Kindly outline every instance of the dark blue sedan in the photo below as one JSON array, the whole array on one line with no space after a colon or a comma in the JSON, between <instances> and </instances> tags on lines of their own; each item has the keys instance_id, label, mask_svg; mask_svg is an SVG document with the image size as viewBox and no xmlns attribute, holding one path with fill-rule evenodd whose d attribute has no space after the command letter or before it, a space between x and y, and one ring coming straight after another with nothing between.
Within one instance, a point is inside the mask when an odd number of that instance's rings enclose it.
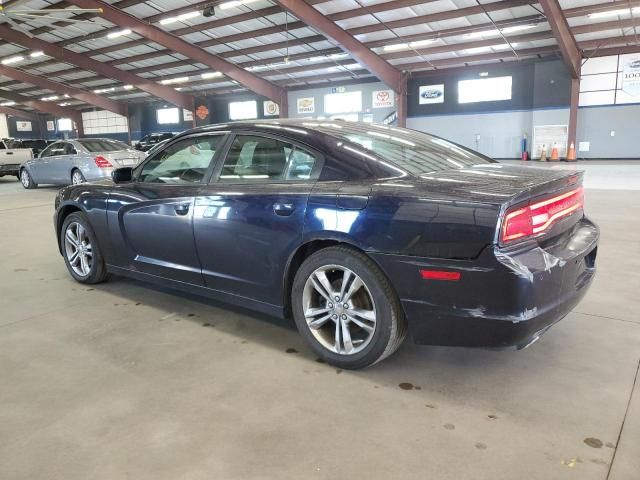
<instances>
[{"instance_id":1,"label":"dark blue sedan","mask_svg":"<svg viewBox=\"0 0 640 480\"><path fill-rule=\"evenodd\" d=\"M417 343L498 348L523 348L569 312L585 294L594 276L599 229L583 215L582 173L502 165L454 143L416 131L370 124L335 121L281 121L227 123L191 130L178 135L136 167L117 169L111 182L66 187L56 198L55 226L61 252L70 274L81 283L103 282L110 272L193 292L274 315L292 317L312 349L324 360L342 368L363 368L395 352L408 331Z\"/></svg>"}]
</instances>

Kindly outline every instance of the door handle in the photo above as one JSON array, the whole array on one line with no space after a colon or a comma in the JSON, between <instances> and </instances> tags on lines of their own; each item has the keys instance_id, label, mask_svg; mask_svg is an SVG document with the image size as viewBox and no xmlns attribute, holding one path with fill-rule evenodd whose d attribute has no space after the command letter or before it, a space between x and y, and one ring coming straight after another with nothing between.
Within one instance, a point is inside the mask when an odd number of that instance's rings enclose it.
<instances>
[{"instance_id":1,"label":"door handle","mask_svg":"<svg viewBox=\"0 0 640 480\"><path fill-rule=\"evenodd\" d=\"M273 204L273 209L276 214L280 216L290 216L295 210L295 205L292 203L282 203L278 202Z\"/></svg>"},{"instance_id":2,"label":"door handle","mask_svg":"<svg viewBox=\"0 0 640 480\"><path fill-rule=\"evenodd\" d=\"M184 215L188 214L190 206L190 204L181 204L179 205L175 205L174 208L176 214L180 215Z\"/></svg>"},{"instance_id":3,"label":"door handle","mask_svg":"<svg viewBox=\"0 0 640 480\"><path fill-rule=\"evenodd\" d=\"M6 154L7 155L12 155L15 153L11 151L7 151Z\"/></svg>"}]
</instances>

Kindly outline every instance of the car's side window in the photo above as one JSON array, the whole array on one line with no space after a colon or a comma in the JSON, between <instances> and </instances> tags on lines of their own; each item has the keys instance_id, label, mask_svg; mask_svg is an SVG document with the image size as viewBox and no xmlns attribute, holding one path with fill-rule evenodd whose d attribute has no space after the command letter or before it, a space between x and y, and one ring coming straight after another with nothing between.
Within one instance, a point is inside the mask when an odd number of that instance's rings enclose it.
<instances>
[{"instance_id":1,"label":"car's side window","mask_svg":"<svg viewBox=\"0 0 640 480\"><path fill-rule=\"evenodd\" d=\"M228 153L220 174L219 180L223 182L245 181L254 182L293 180L306 180L310 178L315 162L315 157L294 145L277 139L252 135L237 135Z\"/></svg>"},{"instance_id":2,"label":"car's side window","mask_svg":"<svg viewBox=\"0 0 640 480\"><path fill-rule=\"evenodd\" d=\"M62 142L56 142L51 145L46 149L42 152L42 157L49 157L59 155L63 155L64 153L64 143Z\"/></svg>"},{"instance_id":3,"label":"car's side window","mask_svg":"<svg viewBox=\"0 0 640 480\"><path fill-rule=\"evenodd\" d=\"M220 134L191 137L177 142L169 146L155 155L148 161L143 164L136 176L138 182L147 183L166 183L179 184L202 183L217 149L225 136Z\"/></svg>"},{"instance_id":4,"label":"car's side window","mask_svg":"<svg viewBox=\"0 0 640 480\"><path fill-rule=\"evenodd\" d=\"M72 144L67 142L67 143L64 144L64 155L74 155L77 153L76 150Z\"/></svg>"}]
</instances>

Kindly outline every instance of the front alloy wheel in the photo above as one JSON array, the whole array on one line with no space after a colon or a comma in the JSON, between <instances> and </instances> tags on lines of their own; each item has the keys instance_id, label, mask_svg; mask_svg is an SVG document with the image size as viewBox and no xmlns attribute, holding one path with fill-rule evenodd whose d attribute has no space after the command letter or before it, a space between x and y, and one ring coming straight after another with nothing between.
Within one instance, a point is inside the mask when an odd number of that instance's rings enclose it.
<instances>
[{"instance_id":1,"label":"front alloy wheel","mask_svg":"<svg viewBox=\"0 0 640 480\"><path fill-rule=\"evenodd\" d=\"M25 189L32 189L37 187L37 185L33 180L26 168L22 168L20 171L20 179L21 183Z\"/></svg>"},{"instance_id":2,"label":"front alloy wheel","mask_svg":"<svg viewBox=\"0 0 640 480\"><path fill-rule=\"evenodd\" d=\"M363 350L370 342L376 329L376 313L375 304L369 290L360 277L347 268L336 265L327 265L315 270L306 282L303 294L303 304L305 319L312 334L319 343L332 352L343 355L353 355Z\"/></svg>"},{"instance_id":3,"label":"front alloy wheel","mask_svg":"<svg viewBox=\"0 0 640 480\"><path fill-rule=\"evenodd\" d=\"M93 260L93 251L92 246L85 229L79 222L72 222L66 228L64 238L64 247L66 258L70 266L77 275L81 277L86 277L90 274Z\"/></svg>"},{"instance_id":4,"label":"front alloy wheel","mask_svg":"<svg viewBox=\"0 0 640 480\"><path fill-rule=\"evenodd\" d=\"M323 360L340 368L351 369L363 368L378 362L394 352L400 345L405 336L406 328L405 321L398 297L383 272L366 254L354 248L346 246L335 246L319 250L305 259L296 272L291 291L291 302L292 312L298 329L315 353Z\"/></svg>"}]
</instances>

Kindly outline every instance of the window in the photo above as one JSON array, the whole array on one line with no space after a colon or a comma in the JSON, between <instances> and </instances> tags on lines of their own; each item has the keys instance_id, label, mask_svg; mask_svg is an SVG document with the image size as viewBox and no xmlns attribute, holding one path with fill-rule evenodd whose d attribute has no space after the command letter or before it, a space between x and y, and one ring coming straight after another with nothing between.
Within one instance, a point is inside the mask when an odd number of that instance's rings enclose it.
<instances>
[{"instance_id":1,"label":"window","mask_svg":"<svg viewBox=\"0 0 640 480\"><path fill-rule=\"evenodd\" d=\"M443 139L419 132L372 124L343 123L339 125L328 123L309 123L317 130L338 139L353 143L340 146L346 153L359 157L377 160L375 155L391 163L388 167L399 175L406 173L417 175L429 174L436 171L467 167L478 164L492 163L492 161L473 152Z\"/></svg>"},{"instance_id":2,"label":"window","mask_svg":"<svg viewBox=\"0 0 640 480\"><path fill-rule=\"evenodd\" d=\"M77 153L74 147L71 143L65 143L63 149L63 155L74 155Z\"/></svg>"},{"instance_id":3,"label":"window","mask_svg":"<svg viewBox=\"0 0 640 480\"><path fill-rule=\"evenodd\" d=\"M362 111L362 91L354 91L352 92L336 93L326 94L324 97L324 110L326 114L332 114L358 112Z\"/></svg>"},{"instance_id":4,"label":"window","mask_svg":"<svg viewBox=\"0 0 640 480\"><path fill-rule=\"evenodd\" d=\"M278 140L264 137L245 135L239 135L235 139L223 166L220 176L221 181L304 180L310 179L315 163L315 157L294 145Z\"/></svg>"},{"instance_id":5,"label":"window","mask_svg":"<svg viewBox=\"0 0 640 480\"><path fill-rule=\"evenodd\" d=\"M64 142L55 142L44 150L41 155L41 157L49 157L53 156L62 155L64 154Z\"/></svg>"},{"instance_id":6,"label":"window","mask_svg":"<svg viewBox=\"0 0 640 480\"><path fill-rule=\"evenodd\" d=\"M579 101L579 106L613 105L635 103L640 103L640 65L636 65L636 55L614 55L610 56L591 58L585 61L581 69L581 75Z\"/></svg>"},{"instance_id":7,"label":"window","mask_svg":"<svg viewBox=\"0 0 640 480\"><path fill-rule=\"evenodd\" d=\"M253 101L231 102L229 104L229 118L232 120L257 119L257 102L252 100Z\"/></svg>"},{"instance_id":8,"label":"window","mask_svg":"<svg viewBox=\"0 0 640 480\"><path fill-rule=\"evenodd\" d=\"M462 80L458 82L458 103L470 103L492 101L510 100L512 97L512 76L505 76L503 77L485 78L466 80Z\"/></svg>"},{"instance_id":9,"label":"window","mask_svg":"<svg viewBox=\"0 0 640 480\"><path fill-rule=\"evenodd\" d=\"M61 118L57 120L58 126L58 131L72 131L73 129L73 124L71 119L67 118Z\"/></svg>"},{"instance_id":10,"label":"window","mask_svg":"<svg viewBox=\"0 0 640 480\"><path fill-rule=\"evenodd\" d=\"M149 183L166 183L181 184L200 183L204 180L207 170L224 135L212 135L187 138L174 144L163 150L142 165L137 176L138 182Z\"/></svg>"},{"instance_id":11,"label":"window","mask_svg":"<svg viewBox=\"0 0 640 480\"><path fill-rule=\"evenodd\" d=\"M78 143L83 147L89 152L108 152L119 151L129 149L127 145L121 142L103 139L95 139L93 140L78 140Z\"/></svg>"},{"instance_id":12,"label":"window","mask_svg":"<svg viewBox=\"0 0 640 480\"><path fill-rule=\"evenodd\" d=\"M166 108L164 109L157 109L156 114L157 112L157 122L162 125L167 124L179 124L179 108Z\"/></svg>"}]
</instances>

